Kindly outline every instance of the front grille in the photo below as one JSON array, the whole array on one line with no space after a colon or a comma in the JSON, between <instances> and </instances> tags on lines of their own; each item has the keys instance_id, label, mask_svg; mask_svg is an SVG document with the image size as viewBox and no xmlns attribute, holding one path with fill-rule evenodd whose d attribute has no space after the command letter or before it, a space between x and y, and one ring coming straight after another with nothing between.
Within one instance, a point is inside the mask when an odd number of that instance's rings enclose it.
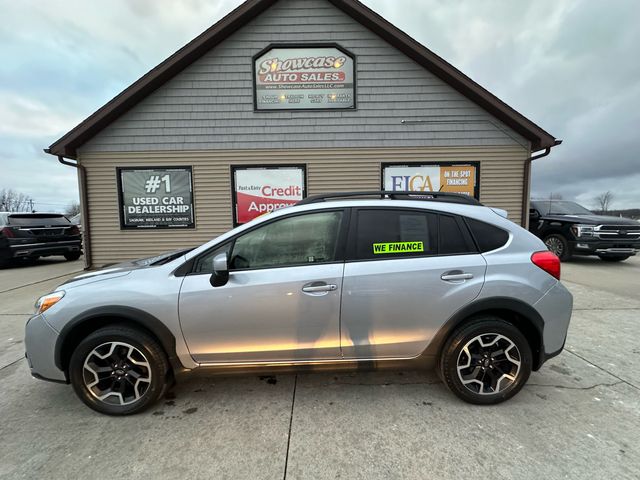
<instances>
[{"instance_id":1,"label":"front grille","mask_svg":"<svg viewBox=\"0 0 640 480\"><path fill-rule=\"evenodd\" d=\"M600 225L594 228L594 235L598 238L605 240L635 240L640 239L640 227L632 225Z\"/></svg>"}]
</instances>

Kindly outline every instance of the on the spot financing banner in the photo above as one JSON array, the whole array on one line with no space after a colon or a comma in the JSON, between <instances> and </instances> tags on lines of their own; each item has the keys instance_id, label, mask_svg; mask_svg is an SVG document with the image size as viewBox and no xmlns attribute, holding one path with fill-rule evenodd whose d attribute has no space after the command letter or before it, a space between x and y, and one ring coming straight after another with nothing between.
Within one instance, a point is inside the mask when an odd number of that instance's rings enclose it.
<instances>
[{"instance_id":1,"label":"on the spot financing banner","mask_svg":"<svg viewBox=\"0 0 640 480\"><path fill-rule=\"evenodd\" d=\"M384 170L384 189L390 191L415 191L450 192L468 195L473 197L478 193L476 188L477 174L475 165L462 164L448 165L427 164L419 165L385 165Z\"/></svg>"},{"instance_id":2,"label":"on the spot financing banner","mask_svg":"<svg viewBox=\"0 0 640 480\"><path fill-rule=\"evenodd\" d=\"M237 224L244 224L263 214L268 213L280 208L293 205L304 198L305 174L305 167L250 168L235 167L234 171L235 207L235 219Z\"/></svg>"}]
</instances>

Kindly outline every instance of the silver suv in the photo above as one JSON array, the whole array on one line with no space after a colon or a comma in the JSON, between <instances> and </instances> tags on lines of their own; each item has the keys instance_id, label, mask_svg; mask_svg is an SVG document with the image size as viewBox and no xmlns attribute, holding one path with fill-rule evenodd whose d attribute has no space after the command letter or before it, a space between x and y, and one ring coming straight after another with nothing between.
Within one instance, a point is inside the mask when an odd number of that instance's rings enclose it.
<instances>
[{"instance_id":1,"label":"silver suv","mask_svg":"<svg viewBox=\"0 0 640 480\"><path fill-rule=\"evenodd\" d=\"M216 372L281 371L302 367L306 372L327 368L435 367L443 382L461 399L475 404L495 404L516 395L532 372L563 349L572 308L572 296L560 282L560 262L537 237L505 218L505 214L461 195L432 193L421 196L376 191L378 199L350 198L356 194L336 194L307 198L299 204L256 219L196 248L123 264L78 276L38 300L35 314L26 325L26 354L34 377L72 384L78 396L92 409L114 415L137 413L157 401L179 373L196 370Z\"/></svg>"}]
</instances>

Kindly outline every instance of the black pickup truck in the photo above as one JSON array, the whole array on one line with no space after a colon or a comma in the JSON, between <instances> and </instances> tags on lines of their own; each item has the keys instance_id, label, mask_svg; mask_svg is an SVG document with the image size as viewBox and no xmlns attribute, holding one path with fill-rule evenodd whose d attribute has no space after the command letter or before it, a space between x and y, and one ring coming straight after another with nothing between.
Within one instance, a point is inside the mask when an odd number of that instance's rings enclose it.
<instances>
[{"instance_id":1,"label":"black pickup truck","mask_svg":"<svg viewBox=\"0 0 640 480\"><path fill-rule=\"evenodd\" d=\"M43 256L62 255L68 260L77 260L81 254L81 235L78 226L71 223L64 215L55 213L16 213L0 212L0 265L17 258L36 259Z\"/></svg>"},{"instance_id":2,"label":"black pickup truck","mask_svg":"<svg viewBox=\"0 0 640 480\"><path fill-rule=\"evenodd\" d=\"M543 240L549 249L553 252L562 260L567 260L573 255L595 255L606 261L615 262L625 260L640 251L640 222L631 219L608 216L597 215L575 202L558 200L535 200L531 202L529 225L529 230Z\"/></svg>"}]
</instances>

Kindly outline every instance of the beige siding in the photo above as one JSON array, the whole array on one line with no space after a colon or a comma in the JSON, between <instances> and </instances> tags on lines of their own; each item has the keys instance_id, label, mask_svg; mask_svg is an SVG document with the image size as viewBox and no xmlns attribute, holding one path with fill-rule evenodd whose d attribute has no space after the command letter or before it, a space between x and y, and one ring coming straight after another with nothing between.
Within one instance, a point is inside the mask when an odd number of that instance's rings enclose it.
<instances>
[{"instance_id":1,"label":"beige siding","mask_svg":"<svg viewBox=\"0 0 640 480\"><path fill-rule=\"evenodd\" d=\"M308 195L333 191L379 189L381 185L381 162L437 161L479 161L481 174L480 187L481 201L488 205L506 209L514 222L520 223L521 212L524 163L529 151L518 147L460 147L432 148L353 149L193 151L173 152L81 153L80 162L86 167L93 267L145 256L173 249L199 245L232 228L230 165L294 163L307 164ZM121 230L119 225L116 167L125 166L162 166L191 165L193 170L196 228L171 230Z\"/></svg>"}]
</instances>

